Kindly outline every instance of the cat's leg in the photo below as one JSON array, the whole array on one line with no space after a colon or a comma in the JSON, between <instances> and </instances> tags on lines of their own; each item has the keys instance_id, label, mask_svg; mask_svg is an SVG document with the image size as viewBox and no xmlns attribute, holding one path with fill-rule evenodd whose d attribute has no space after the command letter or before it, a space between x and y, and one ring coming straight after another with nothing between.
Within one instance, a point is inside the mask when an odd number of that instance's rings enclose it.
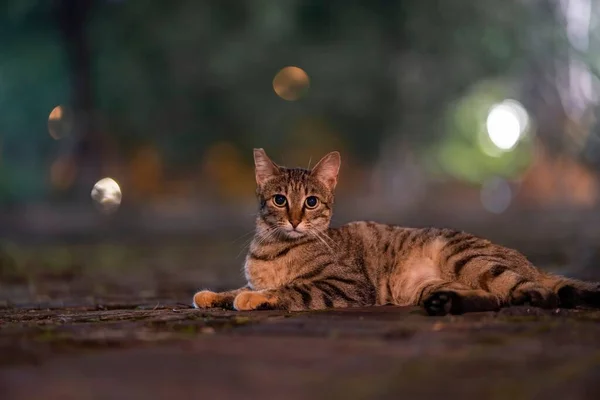
<instances>
[{"instance_id":1,"label":"cat's leg","mask_svg":"<svg viewBox=\"0 0 600 400\"><path fill-rule=\"evenodd\" d=\"M418 305L424 307L428 314L432 315L459 314L468 312L491 311L499 309L501 305L500 299L487 291L479 289L455 280L448 279L439 268L435 261L427 257L414 257L403 261L399 266L398 271L391 274L388 284L389 290L393 303L399 305Z\"/></svg>"},{"instance_id":2,"label":"cat's leg","mask_svg":"<svg viewBox=\"0 0 600 400\"><path fill-rule=\"evenodd\" d=\"M470 258L467 262L461 263L459 259L454 266L454 273L458 281L471 287L475 287L489 292L499 297L504 305L528 305L548 309L557 307L559 303L557 294L543 285L536 276L539 272L529 265L522 265L517 268L511 268L510 260L495 260L491 261L486 256ZM522 270L527 273L527 277L515 271Z\"/></svg>"},{"instance_id":3,"label":"cat's leg","mask_svg":"<svg viewBox=\"0 0 600 400\"><path fill-rule=\"evenodd\" d=\"M542 308L553 308L558 306L558 295L540 282L541 272L530 263L525 256L515 250L496 245L484 240L473 237L461 237L457 239L451 239L442 246L438 255L438 264L443 275L452 281L457 281L470 287L490 292L500 298L504 305L529 305Z\"/></svg>"},{"instance_id":4,"label":"cat's leg","mask_svg":"<svg viewBox=\"0 0 600 400\"><path fill-rule=\"evenodd\" d=\"M193 306L196 308L217 308L234 309L233 306L234 300L237 295L243 292L250 291L249 287L246 286L235 290L223 292L214 292L206 290L200 291L195 294L193 298Z\"/></svg>"},{"instance_id":5,"label":"cat's leg","mask_svg":"<svg viewBox=\"0 0 600 400\"><path fill-rule=\"evenodd\" d=\"M249 291L238 294L234 301L233 307L239 311L262 309L281 309L291 311L313 310L371 305L375 304L375 290L370 284L348 280L343 278L331 278L310 282L299 283L275 289L256 291Z\"/></svg>"},{"instance_id":6,"label":"cat's leg","mask_svg":"<svg viewBox=\"0 0 600 400\"><path fill-rule=\"evenodd\" d=\"M558 296L560 307L567 308L574 308L580 306L587 307L600 308L600 283L594 282L587 282L560 276L548 275L543 275L540 280L541 284L550 290Z\"/></svg>"},{"instance_id":7,"label":"cat's leg","mask_svg":"<svg viewBox=\"0 0 600 400\"><path fill-rule=\"evenodd\" d=\"M435 315L439 316L449 314L460 314L470 312L497 311L501 306L501 302L499 298L491 293L478 289L473 289L461 283L441 280L430 281L421 286L416 293L416 304L422 306L429 315Z\"/></svg>"}]
</instances>

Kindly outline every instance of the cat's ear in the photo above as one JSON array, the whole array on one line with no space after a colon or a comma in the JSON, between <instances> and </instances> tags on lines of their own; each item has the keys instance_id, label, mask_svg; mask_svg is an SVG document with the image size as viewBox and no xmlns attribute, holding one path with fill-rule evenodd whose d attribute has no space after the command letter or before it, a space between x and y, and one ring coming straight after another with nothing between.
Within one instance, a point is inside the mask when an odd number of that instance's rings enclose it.
<instances>
[{"instance_id":1,"label":"cat's ear","mask_svg":"<svg viewBox=\"0 0 600 400\"><path fill-rule=\"evenodd\" d=\"M333 190L337 183L337 178L341 164L341 157L339 152L335 151L324 156L315 166L311 171L311 175L320 180L324 184L331 190Z\"/></svg>"},{"instance_id":2,"label":"cat's ear","mask_svg":"<svg viewBox=\"0 0 600 400\"><path fill-rule=\"evenodd\" d=\"M262 148L257 148L259 149L254 149L254 153L255 171L256 181L259 186L263 185L266 182L280 173L279 167L268 157L266 153Z\"/></svg>"}]
</instances>

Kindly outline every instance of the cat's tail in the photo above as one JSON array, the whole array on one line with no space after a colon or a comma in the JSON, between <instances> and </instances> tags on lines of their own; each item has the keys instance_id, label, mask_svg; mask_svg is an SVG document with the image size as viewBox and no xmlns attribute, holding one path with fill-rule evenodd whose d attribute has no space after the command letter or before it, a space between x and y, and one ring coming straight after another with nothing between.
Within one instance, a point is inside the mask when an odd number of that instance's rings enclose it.
<instances>
[{"instance_id":1,"label":"cat's tail","mask_svg":"<svg viewBox=\"0 0 600 400\"><path fill-rule=\"evenodd\" d=\"M558 296L560 303L560 307L566 308L585 307L600 308L600 283L596 282L588 282L570 278L554 275L545 275L542 279L542 284L552 290Z\"/></svg>"}]
</instances>

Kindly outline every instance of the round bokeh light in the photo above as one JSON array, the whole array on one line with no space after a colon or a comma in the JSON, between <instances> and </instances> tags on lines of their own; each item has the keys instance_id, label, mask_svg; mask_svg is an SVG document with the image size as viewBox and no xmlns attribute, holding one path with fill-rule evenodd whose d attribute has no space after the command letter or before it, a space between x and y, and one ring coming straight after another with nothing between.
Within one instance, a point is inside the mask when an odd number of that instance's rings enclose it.
<instances>
[{"instance_id":1,"label":"round bokeh light","mask_svg":"<svg viewBox=\"0 0 600 400\"><path fill-rule=\"evenodd\" d=\"M70 109L62 105L57 105L50 113L48 119L48 128L50 136L55 140L59 140L69 135L71 132L73 125L73 115Z\"/></svg>"},{"instance_id":2,"label":"round bokeh light","mask_svg":"<svg viewBox=\"0 0 600 400\"><path fill-rule=\"evenodd\" d=\"M108 214L116 211L120 206L122 198L122 193L120 187L116 181L108 177L100 180L95 184L91 192L91 196L97 207L103 212Z\"/></svg>"},{"instance_id":3,"label":"round bokeh light","mask_svg":"<svg viewBox=\"0 0 600 400\"><path fill-rule=\"evenodd\" d=\"M521 104L513 100L505 100L504 102L494 105L490 110L487 117L486 126L488 135L493 144L499 149L505 151L513 149L518 142L528 125L528 117L527 113Z\"/></svg>"},{"instance_id":4,"label":"round bokeh light","mask_svg":"<svg viewBox=\"0 0 600 400\"><path fill-rule=\"evenodd\" d=\"M295 101L305 95L309 88L310 84L310 80L305 71L300 68L293 66L289 66L280 70L273 79L273 88L276 94L283 99L289 101Z\"/></svg>"}]
</instances>

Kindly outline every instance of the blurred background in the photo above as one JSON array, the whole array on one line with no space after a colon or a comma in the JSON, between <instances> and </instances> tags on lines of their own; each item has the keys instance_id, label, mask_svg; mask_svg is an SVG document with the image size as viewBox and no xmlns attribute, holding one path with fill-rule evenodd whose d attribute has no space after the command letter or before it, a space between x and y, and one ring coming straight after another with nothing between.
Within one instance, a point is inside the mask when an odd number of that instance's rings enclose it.
<instances>
[{"instance_id":1,"label":"blurred background","mask_svg":"<svg viewBox=\"0 0 600 400\"><path fill-rule=\"evenodd\" d=\"M169 2L124 0L5 0L0 7L0 300L6 304L95 298L99 296L175 297L188 301L194 290L205 287L217 289L240 285L245 248L252 235L255 208L252 148L263 147L275 162L288 166L312 166L327 151L340 150L343 161L333 225L362 218L413 226L438 226L467 230L520 250L540 267L573 276L598 279L600 272L600 126L597 119L600 88L600 2L596 0L328 0L174 0ZM111 178L111 185L93 188L102 178Z\"/></svg>"}]
</instances>

